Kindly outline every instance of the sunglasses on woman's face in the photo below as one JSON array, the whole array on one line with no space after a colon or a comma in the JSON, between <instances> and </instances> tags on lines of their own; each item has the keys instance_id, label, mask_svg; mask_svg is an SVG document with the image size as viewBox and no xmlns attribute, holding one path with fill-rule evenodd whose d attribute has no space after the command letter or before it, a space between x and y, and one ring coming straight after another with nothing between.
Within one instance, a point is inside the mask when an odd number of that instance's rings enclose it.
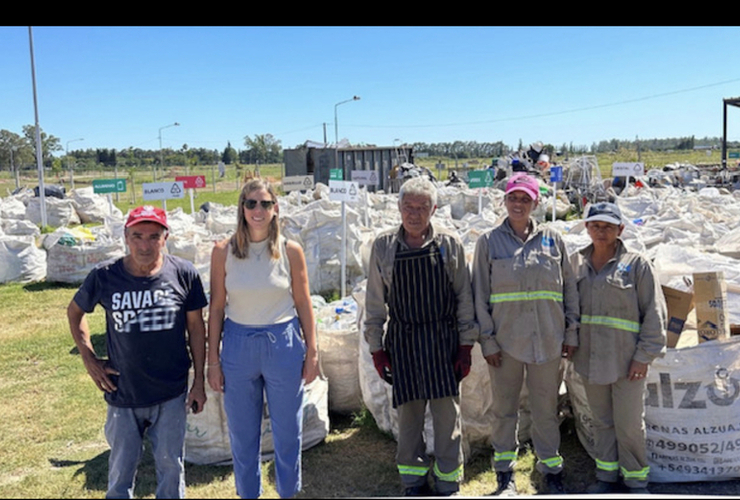
<instances>
[{"instance_id":1,"label":"sunglasses on woman's face","mask_svg":"<svg viewBox=\"0 0 740 500\"><path fill-rule=\"evenodd\" d=\"M263 209L268 210L272 208L276 201L270 200L260 200L260 201L252 199L246 199L244 202L244 206L249 210L255 209L258 203L260 204Z\"/></svg>"}]
</instances>

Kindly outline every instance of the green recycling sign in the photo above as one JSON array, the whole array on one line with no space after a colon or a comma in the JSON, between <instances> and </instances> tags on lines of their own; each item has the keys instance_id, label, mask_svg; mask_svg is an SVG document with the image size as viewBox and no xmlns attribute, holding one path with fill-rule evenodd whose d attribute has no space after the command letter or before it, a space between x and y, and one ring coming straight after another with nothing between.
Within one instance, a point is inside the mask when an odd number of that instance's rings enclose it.
<instances>
[{"instance_id":1,"label":"green recycling sign","mask_svg":"<svg viewBox=\"0 0 740 500\"><path fill-rule=\"evenodd\" d=\"M126 179L103 179L99 180L93 180L92 184L93 186L93 192L96 194L100 194L115 193L126 192Z\"/></svg>"},{"instance_id":2,"label":"green recycling sign","mask_svg":"<svg viewBox=\"0 0 740 500\"><path fill-rule=\"evenodd\" d=\"M494 180L492 173L488 169L482 170L472 171L468 172L468 186L471 188L480 188L489 187L493 186Z\"/></svg>"}]
</instances>

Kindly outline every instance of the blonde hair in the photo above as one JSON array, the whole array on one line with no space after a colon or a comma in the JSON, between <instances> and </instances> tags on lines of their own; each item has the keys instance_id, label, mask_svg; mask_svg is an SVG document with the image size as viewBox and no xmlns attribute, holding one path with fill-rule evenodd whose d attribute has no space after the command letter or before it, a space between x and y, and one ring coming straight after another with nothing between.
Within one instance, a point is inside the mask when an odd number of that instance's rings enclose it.
<instances>
[{"instance_id":1,"label":"blonde hair","mask_svg":"<svg viewBox=\"0 0 740 500\"><path fill-rule=\"evenodd\" d=\"M255 191L265 189L269 194L272 200L277 203L277 196L271 184L267 181L260 178L254 178L244 184L239 197L237 215L237 225L235 233L231 236L230 241L233 255L238 258L243 259L248 257L249 253L250 240L247 220L244 214L244 204L250 194ZM277 213L274 213L269 225L268 236L268 253L273 258L279 258L278 242L280 233Z\"/></svg>"}]
</instances>

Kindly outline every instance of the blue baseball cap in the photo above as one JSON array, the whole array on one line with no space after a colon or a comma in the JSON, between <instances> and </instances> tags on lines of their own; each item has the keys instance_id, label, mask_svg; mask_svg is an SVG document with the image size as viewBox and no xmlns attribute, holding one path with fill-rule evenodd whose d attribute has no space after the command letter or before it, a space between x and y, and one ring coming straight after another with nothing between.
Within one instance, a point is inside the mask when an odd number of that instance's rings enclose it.
<instances>
[{"instance_id":1,"label":"blue baseball cap","mask_svg":"<svg viewBox=\"0 0 740 500\"><path fill-rule=\"evenodd\" d=\"M622 226L623 221L621 212L617 205L609 202L600 202L590 206L585 222L600 221Z\"/></svg>"}]
</instances>

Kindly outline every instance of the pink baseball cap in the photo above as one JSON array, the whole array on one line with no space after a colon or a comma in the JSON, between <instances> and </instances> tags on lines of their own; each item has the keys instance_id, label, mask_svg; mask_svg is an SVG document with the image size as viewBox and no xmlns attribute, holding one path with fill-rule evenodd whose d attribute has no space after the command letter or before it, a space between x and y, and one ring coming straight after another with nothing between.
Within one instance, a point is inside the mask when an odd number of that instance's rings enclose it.
<instances>
[{"instance_id":1,"label":"pink baseball cap","mask_svg":"<svg viewBox=\"0 0 740 500\"><path fill-rule=\"evenodd\" d=\"M519 173L512 176L507 183L505 193L507 194L513 191L522 191L528 194L533 200L537 200L539 195L539 184L536 178L523 173Z\"/></svg>"},{"instance_id":2,"label":"pink baseball cap","mask_svg":"<svg viewBox=\"0 0 740 500\"><path fill-rule=\"evenodd\" d=\"M151 206L152 205L144 205L136 208L131 211L125 224L126 228L141 222L154 222L159 224L169 230L166 213L163 209Z\"/></svg>"}]
</instances>

